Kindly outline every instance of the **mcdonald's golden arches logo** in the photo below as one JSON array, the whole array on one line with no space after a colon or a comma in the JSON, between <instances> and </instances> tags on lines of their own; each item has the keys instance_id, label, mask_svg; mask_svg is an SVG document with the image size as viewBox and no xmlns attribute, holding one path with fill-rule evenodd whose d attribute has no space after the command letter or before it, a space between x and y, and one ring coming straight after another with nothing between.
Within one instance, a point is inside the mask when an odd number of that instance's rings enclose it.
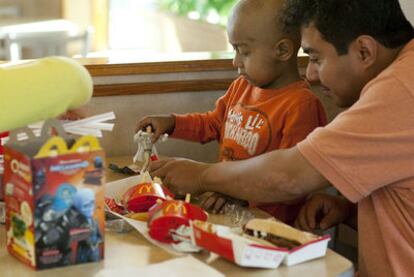
<instances>
[{"instance_id":1,"label":"mcdonald's golden arches logo","mask_svg":"<svg viewBox=\"0 0 414 277\"><path fill-rule=\"evenodd\" d=\"M184 215L188 214L187 213L187 209L183 203L179 202L170 202L172 203L167 203L163 210L164 214L175 213L175 214L179 212L181 209L181 213Z\"/></svg>"},{"instance_id":2,"label":"mcdonald's golden arches logo","mask_svg":"<svg viewBox=\"0 0 414 277\"><path fill-rule=\"evenodd\" d=\"M140 185L138 189L138 193L141 194L143 194L144 189L145 191L145 193L150 193L154 192L154 190L152 184L145 183L145 184Z\"/></svg>"}]
</instances>

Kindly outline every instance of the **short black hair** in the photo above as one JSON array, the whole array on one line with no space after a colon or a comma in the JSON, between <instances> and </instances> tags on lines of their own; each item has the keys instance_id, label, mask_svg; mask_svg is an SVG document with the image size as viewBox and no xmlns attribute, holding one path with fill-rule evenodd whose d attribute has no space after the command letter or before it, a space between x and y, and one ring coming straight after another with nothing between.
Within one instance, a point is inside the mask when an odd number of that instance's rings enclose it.
<instances>
[{"instance_id":1,"label":"short black hair","mask_svg":"<svg viewBox=\"0 0 414 277\"><path fill-rule=\"evenodd\" d=\"M396 48L405 44L411 40L414 36L414 28L404 15L398 0L286 0L282 15L282 21L285 28L302 27L313 23L325 40L332 44L340 56L348 53L348 48L351 42L361 35L370 35L386 48Z\"/></svg>"}]
</instances>

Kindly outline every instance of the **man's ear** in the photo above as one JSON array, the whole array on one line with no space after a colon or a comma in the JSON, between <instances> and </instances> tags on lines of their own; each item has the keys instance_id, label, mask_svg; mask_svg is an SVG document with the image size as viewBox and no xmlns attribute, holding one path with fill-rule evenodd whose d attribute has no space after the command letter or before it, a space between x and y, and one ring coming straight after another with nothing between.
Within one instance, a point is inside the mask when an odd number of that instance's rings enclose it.
<instances>
[{"instance_id":1,"label":"man's ear","mask_svg":"<svg viewBox=\"0 0 414 277\"><path fill-rule=\"evenodd\" d=\"M293 43L292 40L285 38L278 41L275 46L275 50L276 58L280 60L281 61L286 61L290 59L294 53L295 52L295 48Z\"/></svg>"},{"instance_id":2,"label":"man's ear","mask_svg":"<svg viewBox=\"0 0 414 277\"><path fill-rule=\"evenodd\" d=\"M378 47L377 42L373 37L365 35L361 35L355 40L352 47L353 47L357 57L358 61L360 62L367 68L371 66L376 62L378 53Z\"/></svg>"}]
</instances>

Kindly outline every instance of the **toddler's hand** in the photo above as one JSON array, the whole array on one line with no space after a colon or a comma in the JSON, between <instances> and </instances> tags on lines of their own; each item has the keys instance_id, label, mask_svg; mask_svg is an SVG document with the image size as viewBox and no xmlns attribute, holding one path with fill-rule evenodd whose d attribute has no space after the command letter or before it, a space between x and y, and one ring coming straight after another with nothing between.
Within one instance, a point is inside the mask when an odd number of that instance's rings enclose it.
<instances>
[{"instance_id":1,"label":"toddler's hand","mask_svg":"<svg viewBox=\"0 0 414 277\"><path fill-rule=\"evenodd\" d=\"M174 131L175 125L175 117L172 115L156 115L152 116L148 116L141 119L137 124L136 128L136 132L140 130L146 130L146 126L151 126L154 134L152 138L152 142L155 143L159 138L159 137L165 133L170 134Z\"/></svg>"}]
</instances>

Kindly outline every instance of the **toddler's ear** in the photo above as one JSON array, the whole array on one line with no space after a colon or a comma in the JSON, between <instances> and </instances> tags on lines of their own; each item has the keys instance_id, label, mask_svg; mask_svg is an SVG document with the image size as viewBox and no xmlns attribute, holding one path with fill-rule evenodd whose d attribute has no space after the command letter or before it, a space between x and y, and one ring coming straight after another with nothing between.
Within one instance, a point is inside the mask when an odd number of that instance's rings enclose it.
<instances>
[{"instance_id":1,"label":"toddler's ear","mask_svg":"<svg viewBox=\"0 0 414 277\"><path fill-rule=\"evenodd\" d=\"M291 39L285 38L280 40L276 43L275 48L276 58L280 60L281 61L287 61L291 58L294 53L295 55L295 49L294 44Z\"/></svg>"}]
</instances>

